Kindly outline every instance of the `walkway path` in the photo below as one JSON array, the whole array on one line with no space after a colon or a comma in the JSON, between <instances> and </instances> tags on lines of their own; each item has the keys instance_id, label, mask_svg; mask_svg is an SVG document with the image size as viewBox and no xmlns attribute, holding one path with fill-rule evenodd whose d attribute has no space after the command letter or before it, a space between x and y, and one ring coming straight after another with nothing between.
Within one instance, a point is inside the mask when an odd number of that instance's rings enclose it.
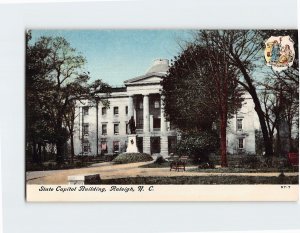
<instances>
[{"instance_id":1,"label":"walkway path","mask_svg":"<svg viewBox=\"0 0 300 233\"><path fill-rule=\"evenodd\" d=\"M161 168L141 168L140 166L152 163L152 162L133 163L129 164L123 164L117 165L110 162L105 163L95 164L87 168L83 168L64 170L40 171L26 172L26 179L28 184L68 184L68 176L72 175L87 174L100 174L101 179L106 179L128 177L135 177L140 176L144 177L149 176L211 176L262 176L267 177L278 176L280 172L253 173L231 173L209 172L181 172L169 171L169 167ZM287 176L295 176L300 174L295 172L284 173ZM194 169L197 167L188 167L187 170Z\"/></svg>"}]
</instances>

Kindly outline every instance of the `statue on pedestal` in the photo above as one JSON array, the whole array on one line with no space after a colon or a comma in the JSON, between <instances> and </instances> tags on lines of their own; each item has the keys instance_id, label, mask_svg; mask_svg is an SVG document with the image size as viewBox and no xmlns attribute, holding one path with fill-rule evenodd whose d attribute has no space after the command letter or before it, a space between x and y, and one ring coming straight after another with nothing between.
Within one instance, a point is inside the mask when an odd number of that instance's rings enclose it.
<instances>
[{"instance_id":1,"label":"statue on pedestal","mask_svg":"<svg viewBox=\"0 0 300 233\"><path fill-rule=\"evenodd\" d=\"M128 123L130 132L130 134L136 134L136 130L135 121L133 116L132 115Z\"/></svg>"},{"instance_id":2,"label":"statue on pedestal","mask_svg":"<svg viewBox=\"0 0 300 233\"><path fill-rule=\"evenodd\" d=\"M136 131L135 121L133 116L132 115L128 123L130 132L130 135L128 135L128 142L127 146L126 153L138 153L137 142L136 143L137 138Z\"/></svg>"}]
</instances>

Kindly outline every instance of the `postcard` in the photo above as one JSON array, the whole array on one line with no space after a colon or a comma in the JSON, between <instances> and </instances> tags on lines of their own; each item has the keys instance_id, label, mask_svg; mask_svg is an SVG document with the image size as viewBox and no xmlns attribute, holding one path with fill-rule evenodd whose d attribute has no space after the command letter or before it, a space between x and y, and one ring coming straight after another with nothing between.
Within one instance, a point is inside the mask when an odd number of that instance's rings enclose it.
<instances>
[{"instance_id":1,"label":"postcard","mask_svg":"<svg viewBox=\"0 0 300 233\"><path fill-rule=\"evenodd\" d=\"M193 28L189 29L134 29L68 30L26 29L25 95L26 105L26 147L24 152L26 165L26 200L31 202L60 201L66 202L71 201L298 201L299 186L299 85L298 30L207 30Z\"/></svg>"}]
</instances>

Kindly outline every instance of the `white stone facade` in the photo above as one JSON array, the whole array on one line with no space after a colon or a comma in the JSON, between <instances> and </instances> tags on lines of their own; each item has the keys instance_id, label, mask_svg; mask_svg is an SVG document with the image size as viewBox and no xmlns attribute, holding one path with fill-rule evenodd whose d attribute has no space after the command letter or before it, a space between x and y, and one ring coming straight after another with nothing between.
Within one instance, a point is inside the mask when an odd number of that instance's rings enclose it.
<instances>
[{"instance_id":1,"label":"white stone facade","mask_svg":"<svg viewBox=\"0 0 300 233\"><path fill-rule=\"evenodd\" d=\"M106 109L100 102L98 106L98 142L97 139L97 117L96 104L90 101L82 101L77 103L76 111L74 141L75 155L91 155L112 154L126 151L128 140L128 133L129 128L127 124L132 115L136 124L137 144L139 151L145 153L154 154L158 153L165 157L174 152L178 138L178 134L176 130L170 128L170 124L165 119L161 93L162 87L160 83L169 68L168 60L162 59L157 59L146 74L123 82L126 86L122 88L115 88L108 99L110 103L110 107ZM242 108L230 122L228 129L228 153L246 152L255 153L255 139L253 119L254 115L254 106L251 99L246 99ZM242 129L237 129L237 120L242 118ZM239 143L243 138L243 148L239 148Z\"/></svg>"},{"instance_id":2,"label":"white stone facade","mask_svg":"<svg viewBox=\"0 0 300 233\"><path fill-rule=\"evenodd\" d=\"M102 103L99 103L98 108L98 146L97 143L97 121L96 104L90 101L83 101L83 103L77 103L76 112L74 142L74 150L76 155L81 154L90 155L97 155L97 145L98 147L98 154L101 154L102 149L106 153L113 153L113 147L119 147L119 151L122 151L126 149L125 140L127 140L126 129L127 120L126 109L128 98L125 93L121 92L113 93L109 99L110 103L110 108L105 108ZM105 146L104 142L106 142L106 149Z\"/></svg>"},{"instance_id":3,"label":"white stone facade","mask_svg":"<svg viewBox=\"0 0 300 233\"><path fill-rule=\"evenodd\" d=\"M177 139L177 135L176 130L170 130L170 124L165 120L164 111L162 105L161 86L160 82L165 75L169 67L168 60L162 59L157 59L146 74L126 81L124 82L125 86L124 88L113 89L113 91L108 99L110 103L110 107L106 109L100 102L98 108L98 144L97 141L97 121L96 104L88 101L81 101L76 108L75 132L74 136L75 154L91 155L110 154L122 152L126 151L128 140L128 122L132 115L135 120L136 125L137 143L139 151L150 154L154 154L158 153L165 157L174 150Z\"/></svg>"},{"instance_id":4,"label":"white stone facade","mask_svg":"<svg viewBox=\"0 0 300 233\"><path fill-rule=\"evenodd\" d=\"M255 145L255 128L256 130L258 120L257 115L254 109L254 104L252 98L248 93L243 96L244 100L241 109L237 112L229 122L227 130L227 152L231 154L255 154L256 150Z\"/></svg>"}]
</instances>

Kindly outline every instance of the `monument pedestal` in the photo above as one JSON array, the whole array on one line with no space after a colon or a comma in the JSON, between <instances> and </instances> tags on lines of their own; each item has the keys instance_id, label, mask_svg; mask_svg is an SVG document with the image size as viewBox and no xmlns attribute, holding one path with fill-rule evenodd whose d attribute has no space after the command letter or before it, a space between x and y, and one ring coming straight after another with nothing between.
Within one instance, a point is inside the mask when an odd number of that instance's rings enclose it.
<instances>
[{"instance_id":1,"label":"monument pedestal","mask_svg":"<svg viewBox=\"0 0 300 233\"><path fill-rule=\"evenodd\" d=\"M139 152L137 146L137 135L135 134L130 134L132 135L128 135L128 141L127 146L126 153L137 153Z\"/></svg>"}]
</instances>

